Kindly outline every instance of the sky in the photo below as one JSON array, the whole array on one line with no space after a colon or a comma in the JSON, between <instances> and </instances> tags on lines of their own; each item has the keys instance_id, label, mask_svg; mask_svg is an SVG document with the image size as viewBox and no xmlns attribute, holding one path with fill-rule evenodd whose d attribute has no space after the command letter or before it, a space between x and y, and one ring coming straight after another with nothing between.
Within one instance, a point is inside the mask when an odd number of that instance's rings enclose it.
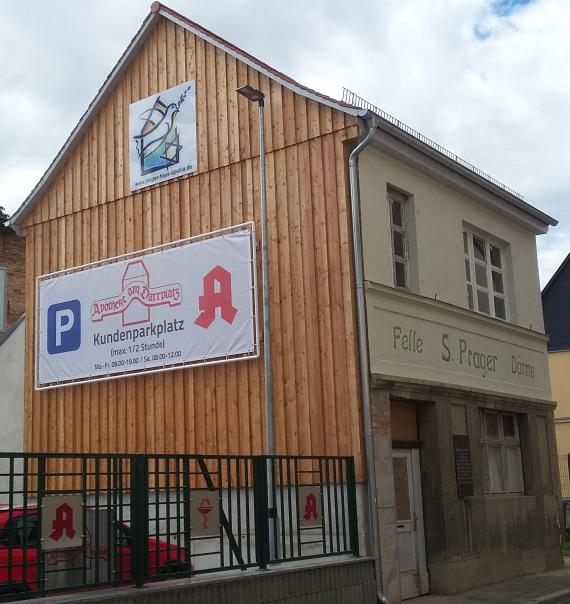
<instances>
[{"instance_id":1,"label":"sky","mask_svg":"<svg viewBox=\"0 0 570 604\"><path fill-rule=\"evenodd\" d=\"M340 99L344 86L426 135L520 193L530 203L559 220L559 225L538 238L541 281L544 285L570 250L570 72L567 63L570 52L570 2L566 0L293 0L279 3L256 0L232 0L205 2L165 0L168 5L307 86ZM150 0L0 0L0 38L3 59L0 71L0 133L3 149L0 165L0 205L12 214L39 180L149 12Z\"/></svg>"}]
</instances>

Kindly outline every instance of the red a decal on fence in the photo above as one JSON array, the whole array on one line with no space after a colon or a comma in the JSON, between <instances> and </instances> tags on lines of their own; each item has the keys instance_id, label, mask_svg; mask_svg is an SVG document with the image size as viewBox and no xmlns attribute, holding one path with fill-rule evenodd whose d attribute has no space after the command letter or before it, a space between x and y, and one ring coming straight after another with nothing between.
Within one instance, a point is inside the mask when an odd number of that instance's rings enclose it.
<instances>
[{"instance_id":1,"label":"red a decal on fence","mask_svg":"<svg viewBox=\"0 0 570 604\"><path fill-rule=\"evenodd\" d=\"M57 542L62 537L64 530L68 539L73 539L75 532L73 525L73 509L69 504L65 503L56 509L56 516L53 522L53 530L49 537Z\"/></svg>"},{"instance_id":2,"label":"red a decal on fence","mask_svg":"<svg viewBox=\"0 0 570 604\"><path fill-rule=\"evenodd\" d=\"M207 329L215 319L215 312L218 307L221 311L221 316L227 323L231 324L237 314L237 310L232 303L231 273L217 264L203 279L204 289L204 294L199 297L199 308L201 312L197 319L195 320L195 324ZM216 291L216 281L219 285L219 291Z\"/></svg>"},{"instance_id":3,"label":"red a decal on fence","mask_svg":"<svg viewBox=\"0 0 570 604\"><path fill-rule=\"evenodd\" d=\"M311 492L306 498L305 510L304 517L305 520L310 520L312 516L313 520L317 520L318 516L317 505L317 501L315 495Z\"/></svg>"}]
</instances>

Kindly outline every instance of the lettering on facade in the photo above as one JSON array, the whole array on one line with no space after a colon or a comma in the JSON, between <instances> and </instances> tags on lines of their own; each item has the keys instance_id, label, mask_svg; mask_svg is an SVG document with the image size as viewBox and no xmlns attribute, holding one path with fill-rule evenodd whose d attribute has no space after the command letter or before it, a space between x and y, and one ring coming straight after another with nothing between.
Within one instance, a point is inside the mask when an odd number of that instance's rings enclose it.
<instances>
[{"instance_id":1,"label":"lettering on facade","mask_svg":"<svg viewBox=\"0 0 570 604\"><path fill-rule=\"evenodd\" d=\"M536 376L535 366L518 354L502 354L486 349L485 344L475 343L467 337L454 335L448 332L442 332L440 339L440 359L445 364L454 365L470 372L475 372L482 378L501 375L505 377L509 374L518 378L529 378L534 380ZM421 333L420 329L399 324L392 327L392 349L413 356L417 355L428 360L438 351L430 346L430 339Z\"/></svg>"},{"instance_id":2,"label":"lettering on facade","mask_svg":"<svg viewBox=\"0 0 570 604\"><path fill-rule=\"evenodd\" d=\"M423 339L420 337L415 329L408 329L404 330L401 326L398 325L393 328L393 343L394 349L400 349L409 352L414 352L421 354L423 350Z\"/></svg>"},{"instance_id":3,"label":"lettering on facade","mask_svg":"<svg viewBox=\"0 0 570 604\"><path fill-rule=\"evenodd\" d=\"M517 355L512 355L512 374L516 375L534 378L535 376L535 369L533 365L529 363L525 362Z\"/></svg>"},{"instance_id":4,"label":"lettering on facade","mask_svg":"<svg viewBox=\"0 0 570 604\"><path fill-rule=\"evenodd\" d=\"M460 365L478 370L484 379L488 374L497 372L497 365L498 355L489 353L483 350L474 349L470 344L467 339L461 337L457 339L458 350L453 354L450 342L450 337L448 333L443 333L441 339L442 349L442 353L441 357L444 362L456 362Z\"/></svg>"}]
</instances>

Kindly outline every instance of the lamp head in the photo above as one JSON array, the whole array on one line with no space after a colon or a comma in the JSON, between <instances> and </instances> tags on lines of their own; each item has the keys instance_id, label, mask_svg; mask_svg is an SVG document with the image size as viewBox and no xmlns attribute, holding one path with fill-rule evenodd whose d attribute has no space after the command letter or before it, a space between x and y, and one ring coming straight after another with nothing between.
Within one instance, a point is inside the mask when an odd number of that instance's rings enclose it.
<instances>
[{"instance_id":1,"label":"lamp head","mask_svg":"<svg viewBox=\"0 0 570 604\"><path fill-rule=\"evenodd\" d=\"M249 85L244 85L236 89L236 92L246 98L250 101L254 102L258 102L259 104L263 105L265 95L259 90L255 89Z\"/></svg>"}]
</instances>

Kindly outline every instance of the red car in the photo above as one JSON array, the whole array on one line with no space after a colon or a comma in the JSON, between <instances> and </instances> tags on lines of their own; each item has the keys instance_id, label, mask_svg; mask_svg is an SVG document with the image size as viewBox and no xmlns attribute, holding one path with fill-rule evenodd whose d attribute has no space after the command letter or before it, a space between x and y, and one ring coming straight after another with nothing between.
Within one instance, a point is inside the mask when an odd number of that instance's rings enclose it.
<instances>
[{"instance_id":1,"label":"red car","mask_svg":"<svg viewBox=\"0 0 570 604\"><path fill-rule=\"evenodd\" d=\"M13 507L11 515L7 507L0 507L0 595L34 591L43 588L37 584L38 564L38 549L40 537L37 508L31 507L25 508ZM85 555L87 579L86 587L90 588L99 583L104 584L119 582L123 584L133 582L132 573L132 564L131 529L127 524L114 522L114 551L112 557L112 578L105 577L109 567L108 561L109 549L101 546L95 551L91 531L87 527L86 550ZM70 549L44 553L46 589L81 587L83 583L83 549ZM148 538L148 577L179 572L186 570L184 551L176 545L163 540Z\"/></svg>"}]
</instances>

